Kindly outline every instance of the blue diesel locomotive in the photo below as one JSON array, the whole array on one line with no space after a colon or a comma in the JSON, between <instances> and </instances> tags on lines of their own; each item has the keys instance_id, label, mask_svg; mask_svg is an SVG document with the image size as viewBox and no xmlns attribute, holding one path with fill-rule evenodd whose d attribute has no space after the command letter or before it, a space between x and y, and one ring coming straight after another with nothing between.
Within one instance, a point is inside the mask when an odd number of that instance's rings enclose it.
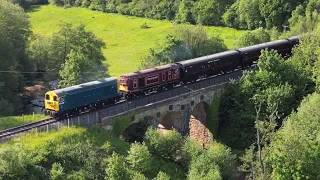
<instances>
[{"instance_id":1,"label":"blue diesel locomotive","mask_svg":"<svg viewBox=\"0 0 320 180\"><path fill-rule=\"evenodd\" d=\"M52 91L47 92L45 95L45 108L49 114L53 117L66 117L75 115L84 112L88 109L92 109L114 103L120 99L120 95L118 91L117 79L113 77L107 78L103 80L90 82L69 87Z\"/></svg>"}]
</instances>

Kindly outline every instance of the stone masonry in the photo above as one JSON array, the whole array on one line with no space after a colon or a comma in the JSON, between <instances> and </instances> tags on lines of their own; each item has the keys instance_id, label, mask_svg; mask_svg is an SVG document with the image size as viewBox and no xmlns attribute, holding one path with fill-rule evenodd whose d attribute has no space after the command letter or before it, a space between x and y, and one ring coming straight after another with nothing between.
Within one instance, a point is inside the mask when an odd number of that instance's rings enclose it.
<instances>
[{"instance_id":1,"label":"stone masonry","mask_svg":"<svg viewBox=\"0 0 320 180\"><path fill-rule=\"evenodd\" d=\"M167 99L141 107L134 109L135 113L132 123L136 123L147 120L152 126L161 130L174 128L183 135L189 135L203 145L207 143L212 141L210 138L209 131L207 127L207 115L205 110L205 106L209 106L213 99L214 95L220 95L223 89L226 84L222 84L224 85L215 86L207 88L194 91L180 96ZM130 111L111 117L106 117L101 120L101 125L106 129L112 128L112 120L117 117L122 116L129 115L131 111Z\"/></svg>"}]
</instances>

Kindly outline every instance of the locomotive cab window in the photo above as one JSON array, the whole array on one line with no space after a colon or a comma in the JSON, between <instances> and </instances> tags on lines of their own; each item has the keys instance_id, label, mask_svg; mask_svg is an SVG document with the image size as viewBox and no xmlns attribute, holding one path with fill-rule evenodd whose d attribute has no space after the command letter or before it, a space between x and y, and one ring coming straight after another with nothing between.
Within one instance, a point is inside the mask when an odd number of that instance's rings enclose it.
<instances>
[{"instance_id":1,"label":"locomotive cab window","mask_svg":"<svg viewBox=\"0 0 320 180\"><path fill-rule=\"evenodd\" d=\"M54 96L53 99L55 101L57 101L58 100L57 96Z\"/></svg>"},{"instance_id":2,"label":"locomotive cab window","mask_svg":"<svg viewBox=\"0 0 320 180\"><path fill-rule=\"evenodd\" d=\"M124 79L120 79L120 84L126 84L126 81Z\"/></svg>"},{"instance_id":3,"label":"locomotive cab window","mask_svg":"<svg viewBox=\"0 0 320 180\"><path fill-rule=\"evenodd\" d=\"M168 74L168 80L171 80L171 71L169 71Z\"/></svg>"},{"instance_id":4,"label":"locomotive cab window","mask_svg":"<svg viewBox=\"0 0 320 180\"><path fill-rule=\"evenodd\" d=\"M165 73L162 73L162 81L165 81Z\"/></svg>"},{"instance_id":5,"label":"locomotive cab window","mask_svg":"<svg viewBox=\"0 0 320 180\"><path fill-rule=\"evenodd\" d=\"M46 100L50 100L50 96L48 94L45 96Z\"/></svg>"}]
</instances>

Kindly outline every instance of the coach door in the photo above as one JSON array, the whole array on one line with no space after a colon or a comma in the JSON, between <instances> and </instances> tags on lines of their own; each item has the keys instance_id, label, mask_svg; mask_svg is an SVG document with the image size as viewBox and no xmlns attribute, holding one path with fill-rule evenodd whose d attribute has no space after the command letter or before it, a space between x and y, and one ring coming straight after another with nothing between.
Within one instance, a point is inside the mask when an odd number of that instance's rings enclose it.
<instances>
[{"instance_id":1,"label":"coach door","mask_svg":"<svg viewBox=\"0 0 320 180\"><path fill-rule=\"evenodd\" d=\"M133 89L139 88L138 87L138 81L139 80L135 79L133 81Z\"/></svg>"}]
</instances>

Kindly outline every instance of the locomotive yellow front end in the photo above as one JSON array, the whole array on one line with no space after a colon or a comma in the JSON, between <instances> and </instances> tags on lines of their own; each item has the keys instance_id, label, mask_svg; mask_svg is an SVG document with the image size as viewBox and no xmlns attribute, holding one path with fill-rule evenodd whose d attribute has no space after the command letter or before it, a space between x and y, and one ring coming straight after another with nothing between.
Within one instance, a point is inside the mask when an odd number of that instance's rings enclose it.
<instances>
[{"instance_id":1,"label":"locomotive yellow front end","mask_svg":"<svg viewBox=\"0 0 320 180\"><path fill-rule=\"evenodd\" d=\"M59 104L58 97L56 93L52 91L50 91L46 93L45 96L45 109L48 111L53 111L58 112L59 110Z\"/></svg>"}]
</instances>

